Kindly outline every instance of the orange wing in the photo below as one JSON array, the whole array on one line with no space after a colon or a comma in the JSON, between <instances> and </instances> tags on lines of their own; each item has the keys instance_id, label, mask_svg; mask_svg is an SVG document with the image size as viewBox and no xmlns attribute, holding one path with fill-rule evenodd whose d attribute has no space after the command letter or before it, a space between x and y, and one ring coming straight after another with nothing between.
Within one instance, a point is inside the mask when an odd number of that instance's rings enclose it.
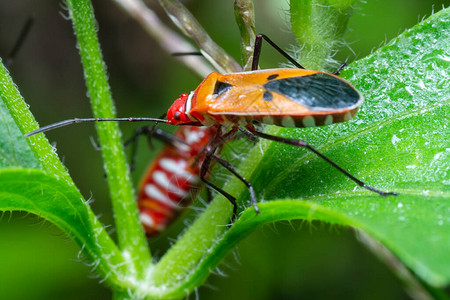
<instances>
[{"instance_id":1,"label":"orange wing","mask_svg":"<svg viewBox=\"0 0 450 300\"><path fill-rule=\"evenodd\" d=\"M348 110L359 106L362 101L362 96L346 81L334 75L317 71L297 69L273 69L222 75L215 73L210 74L197 89L195 103L192 109L202 114L251 116L266 115L284 115L299 116L321 114L332 111Z\"/></svg>"},{"instance_id":2,"label":"orange wing","mask_svg":"<svg viewBox=\"0 0 450 300\"><path fill-rule=\"evenodd\" d=\"M289 112L297 114L303 114L309 112L308 108L289 99L284 95L274 92L268 93L262 85L256 84L248 86L235 86L225 93L215 97L214 101L209 106L208 112L213 115L222 114L245 115L280 115Z\"/></svg>"}]
</instances>

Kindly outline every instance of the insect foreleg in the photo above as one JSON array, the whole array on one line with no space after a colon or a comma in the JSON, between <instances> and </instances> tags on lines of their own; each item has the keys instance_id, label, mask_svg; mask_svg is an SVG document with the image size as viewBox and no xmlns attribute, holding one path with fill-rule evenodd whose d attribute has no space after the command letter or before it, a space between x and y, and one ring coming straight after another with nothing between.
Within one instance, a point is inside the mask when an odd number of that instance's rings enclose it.
<instances>
[{"instance_id":1,"label":"insect foreleg","mask_svg":"<svg viewBox=\"0 0 450 300\"><path fill-rule=\"evenodd\" d=\"M159 129L154 126L146 126L137 128L133 136L126 141L125 140L124 147L131 146L131 151L130 170L134 172L136 164L137 148L138 142L140 137L144 135L147 136L149 146L153 149L152 138L156 138L156 139L161 141L166 144L176 147L181 144L185 145L186 143L172 134L168 133L163 130Z\"/></svg>"}]
</instances>

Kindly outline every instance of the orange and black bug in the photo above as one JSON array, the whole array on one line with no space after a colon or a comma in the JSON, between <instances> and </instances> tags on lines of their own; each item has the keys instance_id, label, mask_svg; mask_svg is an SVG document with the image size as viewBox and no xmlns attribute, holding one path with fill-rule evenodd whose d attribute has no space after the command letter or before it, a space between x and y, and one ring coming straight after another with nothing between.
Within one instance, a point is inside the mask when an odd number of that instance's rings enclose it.
<instances>
[{"instance_id":1,"label":"orange and black bug","mask_svg":"<svg viewBox=\"0 0 450 300\"><path fill-rule=\"evenodd\" d=\"M352 175L304 141L279 137L266 134L255 129L254 123L262 123L286 127L312 127L347 121L351 119L356 113L363 100L363 96L349 83L336 75L339 69L333 74L312 70L306 70L264 35L258 35L255 45L255 52L253 64L254 71L231 74L210 73L196 89L188 95L183 93L168 110L167 119L169 124L225 127L231 129L217 140L225 140L236 132L241 131L259 137L308 149L322 158L344 174L360 186L384 196L396 194L389 192L384 192L367 185ZM298 67L298 69L284 69L256 70L263 38ZM201 178L209 186L219 191L231 201L235 201L233 197L209 182L202 175L206 174L207 167L202 167ZM253 205L258 213L256 198L249 182L244 179L240 178L250 188L250 195ZM206 165L211 161L207 155L204 162ZM218 144L212 141L211 145Z\"/></svg>"},{"instance_id":2,"label":"orange and black bug","mask_svg":"<svg viewBox=\"0 0 450 300\"><path fill-rule=\"evenodd\" d=\"M254 122L262 123L286 127L309 127L325 125L329 125L333 123L347 121L355 115L363 100L362 95L349 83L335 75L321 72L301 69L269 69L233 74L224 74L212 73L189 95L182 95L171 107L167 115L168 123L176 125L185 124L211 126L217 124L227 127L238 125L245 126Z\"/></svg>"},{"instance_id":3,"label":"orange and black bug","mask_svg":"<svg viewBox=\"0 0 450 300\"><path fill-rule=\"evenodd\" d=\"M272 124L285 127L306 127L326 125L350 120L356 113L363 100L362 95L348 82L336 75L339 69L334 74L305 69L263 34L256 37L252 71L239 73L227 74L210 73L191 94L182 94L167 111L167 120L147 118L82 119L68 120L44 127L28 134L27 136L72 123L92 121L155 121L176 125L211 126L217 129L215 136L205 148L205 156L200 171L200 178L210 187L224 195L233 205L234 218L237 213L236 198L209 181L206 177L211 161L215 160L240 179L249 188L251 200L256 212L259 212L256 196L251 183L237 173L230 164L215 155L217 148L240 131L249 136L258 137L299 147L304 147L316 154L360 186L384 196L397 194L390 192L384 192L365 184L304 141L270 135L257 130L254 126L255 123ZM286 69L256 70L263 38L299 69Z\"/></svg>"}]
</instances>

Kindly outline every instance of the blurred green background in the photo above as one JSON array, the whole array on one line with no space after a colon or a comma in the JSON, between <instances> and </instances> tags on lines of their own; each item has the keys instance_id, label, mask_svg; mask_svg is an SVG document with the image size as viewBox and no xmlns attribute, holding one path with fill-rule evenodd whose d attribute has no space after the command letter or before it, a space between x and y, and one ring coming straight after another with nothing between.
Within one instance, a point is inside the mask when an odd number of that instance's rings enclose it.
<instances>
[{"instance_id":1,"label":"blurred green background","mask_svg":"<svg viewBox=\"0 0 450 300\"><path fill-rule=\"evenodd\" d=\"M245 239L218 270L198 292L201 299L390 299L408 299L399 281L360 243L351 229L319 223L308 224L298 221L290 224L282 223L264 227ZM35 22L30 34L10 69L14 80L38 121L43 125L68 118L91 116L79 58L71 25L64 17L67 13L60 1L14 1L0 0L0 57L7 56L26 19L32 15ZM0 222L0 299L110 299L112 294L99 281L78 255L79 247L56 227L33 215L4 213ZM119 116L160 116L181 92L187 92L195 88L201 79L174 60L169 54L163 52L135 21L121 11L112 1L97 0L93 2L99 26L99 35ZM375 0L358 4L346 35L349 45L338 54L337 59L341 61L361 58L430 14L450 4L450 0ZM93 126L87 124L49 132L47 136L57 145L58 152L85 197L93 199L93 208L105 225L113 225L112 216L100 155L92 146L89 137L95 137ZM233 1L192 0L184 1L215 41L239 60L239 35L234 20ZM285 21L286 0L256 1L256 27L258 33L265 33L286 49L294 40ZM164 235L151 242L152 252L160 257L186 224L191 222L196 212L190 209L185 219L181 220ZM146 143L142 142L139 151L137 170L132 174L136 183L157 150L148 150ZM283 60L265 47L260 65L264 68L275 67ZM121 124L125 137L131 136L137 124ZM149 2L168 23L167 19L156 6Z\"/></svg>"}]
</instances>

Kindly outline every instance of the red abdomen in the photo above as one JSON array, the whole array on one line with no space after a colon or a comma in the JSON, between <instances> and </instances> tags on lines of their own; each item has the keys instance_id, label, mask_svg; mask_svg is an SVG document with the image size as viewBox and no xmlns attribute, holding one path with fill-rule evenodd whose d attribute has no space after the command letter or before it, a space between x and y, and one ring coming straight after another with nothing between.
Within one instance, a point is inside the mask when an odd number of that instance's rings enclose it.
<instances>
[{"instance_id":1,"label":"red abdomen","mask_svg":"<svg viewBox=\"0 0 450 300\"><path fill-rule=\"evenodd\" d=\"M216 130L215 128L188 126L182 126L175 134L175 136L186 143L176 147L172 145L166 145L161 151L155 160L149 167L141 182L138 197L138 205L140 214L140 218L147 235L155 235L166 229L180 213L183 209L189 205L198 193L202 185L198 175L203 157L198 157L203 149L214 135Z\"/></svg>"}]
</instances>

